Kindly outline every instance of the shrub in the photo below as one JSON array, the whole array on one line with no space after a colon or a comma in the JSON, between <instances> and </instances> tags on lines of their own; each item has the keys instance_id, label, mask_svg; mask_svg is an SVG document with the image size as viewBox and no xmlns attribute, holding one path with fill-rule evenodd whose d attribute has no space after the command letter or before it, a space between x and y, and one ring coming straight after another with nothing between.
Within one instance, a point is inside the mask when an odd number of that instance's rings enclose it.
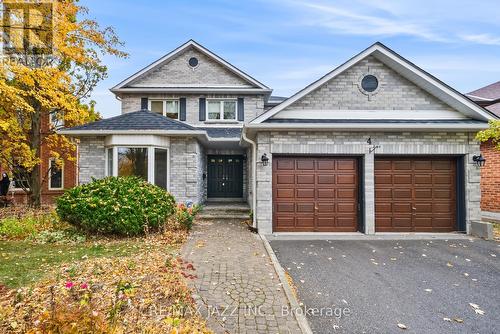
<instances>
[{"instance_id":1,"label":"shrub","mask_svg":"<svg viewBox=\"0 0 500 334\"><path fill-rule=\"evenodd\" d=\"M22 210L17 209L15 210L8 210L2 211L2 218L0 218L0 237L7 239L14 239L19 240L28 238L32 238L45 231L54 231L61 230L68 227L60 223L56 214L48 211L27 209L25 208Z\"/></svg>"},{"instance_id":2,"label":"shrub","mask_svg":"<svg viewBox=\"0 0 500 334\"><path fill-rule=\"evenodd\" d=\"M200 208L199 206L195 205L188 207L184 204L178 204L176 208L175 215L175 219L178 224L183 228L190 230L192 227L193 221Z\"/></svg>"},{"instance_id":3,"label":"shrub","mask_svg":"<svg viewBox=\"0 0 500 334\"><path fill-rule=\"evenodd\" d=\"M90 233L96 233L126 235L139 235L149 231L156 230L164 225L169 217L174 213L175 203L173 196L161 188L151 184L137 177L109 177L98 180L93 180L93 182L70 189L57 199L57 213L61 219Z\"/></svg>"}]
</instances>

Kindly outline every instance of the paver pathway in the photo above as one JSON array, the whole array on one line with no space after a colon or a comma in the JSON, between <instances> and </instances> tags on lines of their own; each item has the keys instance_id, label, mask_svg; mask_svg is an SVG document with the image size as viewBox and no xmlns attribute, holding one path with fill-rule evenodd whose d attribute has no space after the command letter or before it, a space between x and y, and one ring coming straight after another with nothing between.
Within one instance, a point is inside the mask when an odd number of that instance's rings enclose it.
<instances>
[{"instance_id":1,"label":"paver pathway","mask_svg":"<svg viewBox=\"0 0 500 334\"><path fill-rule=\"evenodd\" d=\"M245 224L234 222L212 221L197 223L182 251L182 255L184 259L193 263L197 277L190 283L196 292L195 298L199 305L204 305L203 312L211 329L218 333L301 333L294 316L282 310L290 310L289 304L270 259L259 236L249 231Z\"/></svg>"}]
</instances>

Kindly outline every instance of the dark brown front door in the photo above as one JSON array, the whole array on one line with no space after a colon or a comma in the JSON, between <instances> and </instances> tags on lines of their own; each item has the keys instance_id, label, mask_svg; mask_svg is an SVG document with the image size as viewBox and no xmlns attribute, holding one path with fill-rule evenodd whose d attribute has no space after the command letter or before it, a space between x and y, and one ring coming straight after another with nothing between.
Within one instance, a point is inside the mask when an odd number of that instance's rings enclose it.
<instances>
[{"instance_id":1,"label":"dark brown front door","mask_svg":"<svg viewBox=\"0 0 500 334\"><path fill-rule=\"evenodd\" d=\"M376 158L375 163L375 172L376 232L450 232L456 230L456 159L450 158Z\"/></svg>"},{"instance_id":2,"label":"dark brown front door","mask_svg":"<svg viewBox=\"0 0 500 334\"><path fill-rule=\"evenodd\" d=\"M358 173L357 160L353 158L315 157L273 157L273 229L277 232L311 231L326 232L352 232L358 230Z\"/></svg>"},{"instance_id":3,"label":"dark brown front door","mask_svg":"<svg viewBox=\"0 0 500 334\"><path fill-rule=\"evenodd\" d=\"M242 156L219 155L215 156L208 156L208 180L207 184L208 186L207 193L208 197L241 198L242 196L243 180L243 161Z\"/></svg>"}]
</instances>

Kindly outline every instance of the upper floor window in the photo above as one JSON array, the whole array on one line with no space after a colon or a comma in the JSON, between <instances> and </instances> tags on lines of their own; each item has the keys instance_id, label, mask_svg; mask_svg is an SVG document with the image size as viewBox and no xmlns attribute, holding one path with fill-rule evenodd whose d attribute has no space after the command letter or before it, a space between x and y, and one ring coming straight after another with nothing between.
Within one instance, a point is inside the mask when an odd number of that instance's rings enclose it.
<instances>
[{"instance_id":1,"label":"upper floor window","mask_svg":"<svg viewBox=\"0 0 500 334\"><path fill-rule=\"evenodd\" d=\"M167 117L171 119L178 120L179 118L179 100L150 100L150 109L151 111L162 115Z\"/></svg>"},{"instance_id":2,"label":"upper floor window","mask_svg":"<svg viewBox=\"0 0 500 334\"><path fill-rule=\"evenodd\" d=\"M51 111L49 115L50 121L50 125L52 129L58 129L64 126L64 121L60 114L54 111Z\"/></svg>"},{"instance_id":3,"label":"upper floor window","mask_svg":"<svg viewBox=\"0 0 500 334\"><path fill-rule=\"evenodd\" d=\"M237 112L236 113L237 107L237 100L224 100L214 99L212 100L207 100L207 108L208 120L232 120L232 121L236 120Z\"/></svg>"}]
</instances>

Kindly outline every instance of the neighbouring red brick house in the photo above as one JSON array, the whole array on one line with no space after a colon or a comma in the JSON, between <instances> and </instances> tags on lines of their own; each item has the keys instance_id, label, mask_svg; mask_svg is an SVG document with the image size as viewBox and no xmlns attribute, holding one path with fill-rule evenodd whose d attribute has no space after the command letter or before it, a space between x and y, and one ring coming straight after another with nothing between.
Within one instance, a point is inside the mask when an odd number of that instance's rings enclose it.
<instances>
[{"instance_id":1,"label":"neighbouring red brick house","mask_svg":"<svg viewBox=\"0 0 500 334\"><path fill-rule=\"evenodd\" d=\"M486 142L481 145L481 153L486 160L486 165L481 170L481 208L483 212L483 217L493 219L500 220L500 151L496 150L492 142ZM500 81L497 82L466 94L467 96L478 104L500 117Z\"/></svg>"},{"instance_id":2,"label":"neighbouring red brick house","mask_svg":"<svg viewBox=\"0 0 500 334\"><path fill-rule=\"evenodd\" d=\"M65 160L61 169L56 170L55 167L51 175L46 178L42 186L42 191L41 198L42 204L53 204L56 197L62 194L64 190L74 187L77 183L77 168L76 161L71 161ZM41 169L41 173L42 177L48 174L50 164L54 163L50 156L50 152L46 144L42 143L41 150L41 164L37 167ZM14 200L16 204L28 202L26 192L18 185L23 180L14 180ZM47 115L47 117L42 118L42 125L41 129L42 133L42 137L51 133L54 126L58 126L57 122L52 122ZM4 166L0 166L0 172L4 171L8 173L10 178L15 179L13 171L10 170ZM9 197L11 194L9 191Z\"/></svg>"}]
</instances>

